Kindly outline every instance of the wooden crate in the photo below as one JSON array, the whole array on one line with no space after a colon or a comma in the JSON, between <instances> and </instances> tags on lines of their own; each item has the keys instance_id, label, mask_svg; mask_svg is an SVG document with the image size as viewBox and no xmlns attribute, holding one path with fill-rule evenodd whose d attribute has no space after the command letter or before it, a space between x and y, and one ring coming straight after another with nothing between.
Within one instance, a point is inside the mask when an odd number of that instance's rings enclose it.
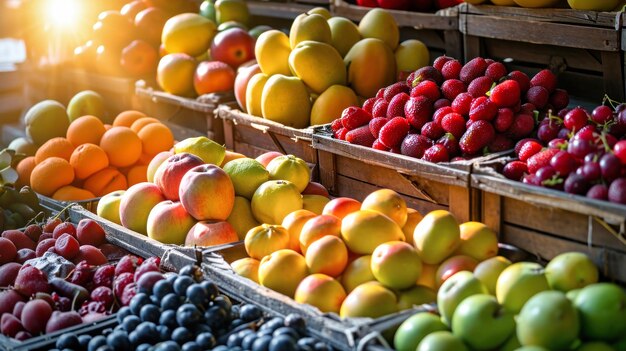
<instances>
[{"instance_id":1,"label":"wooden crate","mask_svg":"<svg viewBox=\"0 0 626 351\"><path fill-rule=\"evenodd\" d=\"M56 100L66 105L71 97L68 90L67 81L65 74L68 68L64 65L56 65L44 67L37 67L31 63L26 63L18 67L23 78L24 100L25 107L31 106L43 100L49 99Z\"/></svg>"},{"instance_id":2,"label":"wooden crate","mask_svg":"<svg viewBox=\"0 0 626 351\"><path fill-rule=\"evenodd\" d=\"M472 188L480 190L481 216L480 220L499 233L499 241L519 247L545 260L549 260L561 253L569 251L577 251L587 253L599 267L601 272L607 279L626 282L626 212L626 206L570 194L564 192L525 184L507 179L495 171L503 166L509 158L501 158L483 163L475 164L471 177Z\"/></svg>"},{"instance_id":3,"label":"wooden crate","mask_svg":"<svg viewBox=\"0 0 626 351\"><path fill-rule=\"evenodd\" d=\"M312 128L296 129L263 118L250 115L236 109L233 104L228 105L224 104L219 106L216 112L217 116L223 119L224 137L226 148L250 157L255 157L269 151L276 151L286 154L292 154L306 161L312 169L312 179L317 180L318 176L317 166L318 162L317 152L312 146Z\"/></svg>"},{"instance_id":4,"label":"wooden crate","mask_svg":"<svg viewBox=\"0 0 626 351\"><path fill-rule=\"evenodd\" d=\"M459 29L463 34L466 61L478 56L504 60L509 69L518 69L531 74L547 67L557 73L559 78L559 86L568 90L570 94L600 103L605 92L615 100L624 100L624 58L622 46L622 22L621 13L585 11L566 9L532 9L515 7L482 5L476 6L464 3L459 8Z\"/></svg>"},{"instance_id":5,"label":"wooden crate","mask_svg":"<svg viewBox=\"0 0 626 351\"><path fill-rule=\"evenodd\" d=\"M479 193L470 188L470 173L473 161L465 161L441 164L435 164L410 157L352 144L333 138L327 128L317 127L313 135L313 147L318 151L320 180L332 195L351 197L361 201L370 193L381 188L388 188L394 190L403 196L409 206L424 214L433 210L442 209L451 211L460 222L477 219L479 215L476 198Z\"/></svg>"},{"instance_id":6,"label":"wooden crate","mask_svg":"<svg viewBox=\"0 0 626 351\"><path fill-rule=\"evenodd\" d=\"M396 10L386 10L393 15L399 27L410 30L403 37L420 39L431 51L431 59L443 54L454 57L459 59L463 57L463 43L461 34L458 30L458 9L455 7L442 10L435 13L416 12ZM358 23L371 8L363 7L351 4L343 0L334 0L332 6L332 15L345 17Z\"/></svg>"},{"instance_id":7,"label":"wooden crate","mask_svg":"<svg viewBox=\"0 0 626 351\"><path fill-rule=\"evenodd\" d=\"M236 101L233 92L214 94L206 94L195 99L176 96L154 88L155 84L151 84L143 80L136 81L135 90L138 106L141 110L149 115L199 132L205 134L211 139L221 144L224 143L223 127L222 120L216 117L215 112L219 104Z\"/></svg>"}]
</instances>

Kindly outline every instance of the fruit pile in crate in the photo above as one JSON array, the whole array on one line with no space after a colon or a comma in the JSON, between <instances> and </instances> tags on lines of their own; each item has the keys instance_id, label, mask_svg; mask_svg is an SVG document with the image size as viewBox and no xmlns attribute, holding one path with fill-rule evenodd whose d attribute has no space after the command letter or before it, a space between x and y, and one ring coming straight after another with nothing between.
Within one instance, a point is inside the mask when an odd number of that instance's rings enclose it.
<instances>
[{"instance_id":1,"label":"fruit pile in crate","mask_svg":"<svg viewBox=\"0 0 626 351\"><path fill-rule=\"evenodd\" d=\"M414 1L404 0L356 0L355 3L360 6L367 7L377 7L394 10L404 10L422 12L428 12L445 9L463 3L463 0L418 0ZM338 2L338 4L342 5L343 1ZM352 0L347 2L353 2Z\"/></svg>"},{"instance_id":2,"label":"fruit pile in crate","mask_svg":"<svg viewBox=\"0 0 626 351\"><path fill-rule=\"evenodd\" d=\"M464 2L476 5L483 4L487 5L510 6L518 6L528 8L561 8L560 3L565 1L553 0L472 0L465 0ZM568 0L567 3L572 9L590 11L622 11L624 5L623 1L617 0L604 0L600 1L590 0Z\"/></svg>"},{"instance_id":3,"label":"fruit pile in crate","mask_svg":"<svg viewBox=\"0 0 626 351\"><path fill-rule=\"evenodd\" d=\"M105 230L95 221L85 218L77 224L62 221L56 216L42 225L33 224L21 230L5 230L0 239L0 286L5 288L0 295L1 334L21 341L80 324L99 320L114 312L121 306L128 305L132 297L156 276L162 276L159 270L160 258L154 257L146 259L127 254L126 250L106 242Z\"/></svg>"},{"instance_id":4,"label":"fruit pile in crate","mask_svg":"<svg viewBox=\"0 0 626 351\"><path fill-rule=\"evenodd\" d=\"M535 115L544 116L548 110L561 110L569 105L569 97L566 91L557 88L557 77L548 70L542 70L531 78L521 71L508 72L502 63L478 57L463 65L459 61L447 56L442 56L435 59L433 66L426 66L410 74L406 81L401 81L379 90L376 96L365 101L362 107L350 107L343 110L341 118L334 120L331 125L335 137L351 143L422 159L432 162L449 162L512 149L516 141L531 135L536 128Z\"/></svg>"}]
</instances>

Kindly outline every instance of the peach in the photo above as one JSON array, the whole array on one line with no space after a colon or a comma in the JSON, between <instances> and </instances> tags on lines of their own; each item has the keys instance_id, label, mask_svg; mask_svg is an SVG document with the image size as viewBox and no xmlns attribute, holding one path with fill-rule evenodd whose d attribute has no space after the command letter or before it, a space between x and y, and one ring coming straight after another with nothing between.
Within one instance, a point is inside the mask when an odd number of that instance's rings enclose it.
<instances>
[{"instance_id":1,"label":"peach","mask_svg":"<svg viewBox=\"0 0 626 351\"><path fill-rule=\"evenodd\" d=\"M302 228L299 240L301 252L306 255L308 247L315 241L325 236L330 235L339 237L341 233L341 221L336 217L328 215L319 215L307 221Z\"/></svg>"},{"instance_id":2,"label":"peach","mask_svg":"<svg viewBox=\"0 0 626 351\"><path fill-rule=\"evenodd\" d=\"M345 197L339 197L332 200L326 204L324 208L322 213L325 215L333 215L341 219L342 219L351 213L360 210L361 206L360 202L354 199Z\"/></svg>"},{"instance_id":3,"label":"peach","mask_svg":"<svg viewBox=\"0 0 626 351\"><path fill-rule=\"evenodd\" d=\"M247 67L240 67L236 78L234 84L234 91L235 97L242 111L246 112L246 92L249 80L253 76L258 73L261 73L260 67L257 63Z\"/></svg>"},{"instance_id":4,"label":"peach","mask_svg":"<svg viewBox=\"0 0 626 351\"><path fill-rule=\"evenodd\" d=\"M174 153L170 151L162 151L153 157L150 161L148 165L147 172L147 181L152 182L154 182L154 177L157 170L160 165L167 159L171 156L175 154Z\"/></svg>"},{"instance_id":5,"label":"peach","mask_svg":"<svg viewBox=\"0 0 626 351\"><path fill-rule=\"evenodd\" d=\"M422 264L418 254L410 244L400 241L394 241L381 244L373 251L371 262L371 267L374 277L385 286L395 289L405 289L414 286L421 273Z\"/></svg>"},{"instance_id":6,"label":"peach","mask_svg":"<svg viewBox=\"0 0 626 351\"><path fill-rule=\"evenodd\" d=\"M234 229L228 222L222 221L215 222L201 221L193 226L188 233L185 240L185 246L212 246L230 243L238 241L239 239Z\"/></svg>"},{"instance_id":7,"label":"peach","mask_svg":"<svg viewBox=\"0 0 626 351\"><path fill-rule=\"evenodd\" d=\"M378 282L368 282L358 286L351 292L348 295L342 304L340 311L341 318L352 317L363 317L378 318L398 311L397 299L395 294Z\"/></svg>"},{"instance_id":8,"label":"peach","mask_svg":"<svg viewBox=\"0 0 626 351\"><path fill-rule=\"evenodd\" d=\"M122 196L119 206L119 215L121 223L124 227L147 236L147 225L148 217L152 209L158 204L166 200L158 186L152 183L144 182L131 186Z\"/></svg>"},{"instance_id":9,"label":"peach","mask_svg":"<svg viewBox=\"0 0 626 351\"><path fill-rule=\"evenodd\" d=\"M330 201L328 197L323 196L319 195L302 195L303 201L303 209L308 210L319 215L321 215L326 204Z\"/></svg>"},{"instance_id":10,"label":"peach","mask_svg":"<svg viewBox=\"0 0 626 351\"><path fill-rule=\"evenodd\" d=\"M273 151L271 151L260 155L255 159L259 162L266 168L269 163L275 158L283 155L282 153Z\"/></svg>"},{"instance_id":11,"label":"peach","mask_svg":"<svg viewBox=\"0 0 626 351\"><path fill-rule=\"evenodd\" d=\"M110 193L104 196L99 200L96 211L96 214L101 217L114 223L121 225L120 212L120 206L122 198L126 190L118 190Z\"/></svg>"},{"instance_id":12,"label":"peach","mask_svg":"<svg viewBox=\"0 0 626 351\"><path fill-rule=\"evenodd\" d=\"M308 275L308 271L304 257L293 250L283 249L274 252L262 259L259 268L259 283L263 286L293 298L296 290L301 281Z\"/></svg>"},{"instance_id":13,"label":"peach","mask_svg":"<svg viewBox=\"0 0 626 351\"><path fill-rule=\"evenodd\" d=\"M404 310L412 308L415 306L419 306L423 304L430 304L436 302L437 295L436 291L431 288L425 286L417 285L413 287L406 290L400 291L398 294L398 306L400 310Z\"/></svg>"},{"instance_id":14,"label":"peach","mask_svg":"<svg viewBox=\"0 0 626 351\"><path fill-rule=\"evenodd\" d=\"M291 213L284 218L282 224L283 227L286 228L289 233L290 241L289 248L297 252L301 252L300 245L300 241L299 241L301 232L304 225L309 219L316 217L316 214L310 211L306 210L298 210Z\"/></svg>"},{"instance_id":15,"label":"peach","mask_svg":"<svg viewBox=\"0 0 626 351\"><path fill-rule=\"evenodd\" d=\"M347 215L343 220L341 226L341 234L349 249L353 252L359 254L372 254L378 245L391 241L404 241L405 238L400 226L394 221L387 216L379 212L370 210L360 210Z\"/></svg>"},{"instance_id":16,"label":"peach","mask_svg":"<svg viewBox=\"0 0 626 351\"><path fill-rule=\"evenodd\" d=\"M447 259L440 264L435 275L436 284L438 288L449 278L455 274L461 271L468 271L473 272L478 263L478 261L473 258L469 256L463 255L456 255L458 256L453 256Z\"/></svg>"},{"instance_id":17,"label":"peach","mask_svg":"<svg viewBox=\"0 0 626 351\"><path fill-rule=\"evenodd\" d=\"M334 277L338 277L344 270L347 264L348 258L348 252L344 242L339 237L333 236L324 236L311 244L308 249L305 255L306 262L310 272L313 273L320 273Z\"/></svg>"},{"instance_id":18,"label":"peach","mask_svg":"<svg viewBox=\"0 0 626 351\"><path fill-rule=\"evenodd\" d=\"M346 291L350 292L360 285L367 282L376 280L371 270L371 255L366 255L358 258L349 263L345 269L343 273L341 278L341 282Z\"/></svg>"},{"instance_id":19,"label":"peach","mask_svg":"<svg viewBox=\"0 0 626 351\"><path fill-rule=\"evenodd\" d=\"M186 153L180 153L168 157L157 169L154 176L154 183L160 188L162 193L168 200L177 201L179 200L179 190L181 181L184 175L191 169L197 166L203 165L205 163L200 158L194 155Z\"/></svg>"},{"instance_id":20,"label":"peach","mask_svg":"<svg viewBox=\"0 0 626 351\"><path fill-rule=\"evenodd\" d=\"M193 227L196 222L192 216L187 213L180 202L175 202L167 200L156 205L150 212L147 222L147 236L153 239L166 244L170 244L183 245L189 230Z\"/></svg>"},{"instance_id":21,"label":"peach","mask_svg":"<svg viewBox=\"0 0 626 351\"><path fill-rule=\"evenodd\" d=\"M439 267L438 265L433 265L422 263L422 271L420 276L417 281L417 285L425 286L435 290L438 288L436 281L436 274Z\"/></svg>"},{"instance_id":22,"label":"peach","mask_svg":"<svg viewBox=\"0 0 626 351\"><path fill-rule=\"evenodd\" d=\"M303 195L319 195L324 197L329 198L330 196L327 189L321 184L316 182L309 182L309 183L306 187L302 192Z\"/></svg>"},{"instance_id":23,"label":"peach","mask_svg":"<svg viewBox=\"0 0 626 351\"><path fill-rule=\"evenodd\" d=\"M458 255L465 255L470 256L479 261L483 261L489 258L497 256L498 250L498 239L496 233L484 224L479 222L466 222L459 225L460 231L461 243L454 253Z\"/></svg>"},{"instance_id":24,"label":"peach","mask_svg":"<svg viewBox=\"0 0 626 351\"><path fill-rule=\"evenodd\" d=\"M244 243L246 251L250 257L260 260L274 252L283 249L287 249L289 246L289 234L285 228L279 225L273 225L263 224L251 229L246 235Z\"/></svg>"},{"instance_id":25,"label":"peach","mask_svg":"<svg viewBox=\"0 0 626 351\"><path fill-rule=\"evenodd\" d=\"M423 215L416 210L411 208L407 208L407 221L403 227L401 228L404 233L406 238L406 242L413 245L413 235L415 228L419 222L423 219Z\"/></svg>"},{"instance_id":26,"label":"peach","mask_svg":"<svg viewBox=\"0 0 626 351\"><path fill-rule=\"evenodd\" d=\"M230 178L226 172L217 166L212 164L204 164L193 168L187 171L181 180L180 184L179 193L180 201L189 214L197 220L225 221L230 214L234 205L235 192L233 184Z\"/></svg>"},{"instance_id":27,"label":"peach","mask_svg":"<svg viewBox=\"0 0 626 351\"><path fill-rule=\"evenodd\" d=\"M386 215L398 224L398 226L403 227L407 220L407 208L405 200L396 192L390 189L380 189L369 194L364 200L361 207L362 210L370 210L377 211Z\"/></svg>"},{"instance_id":28,"label":"peach","mask_svg":"<svg viewBox=\"0 0 626 351\"><path fill-rule=\"evenodd\" d=\"M235 261L231 263L231 267L237 274L241 276L249 279L257 283L259 283L258 277L258 273L260 262L253 258L247 257Z\"/></svg>"},{"instance_id":29,"label":"peach","mask_svg":"<svg viewBox=\"0 0 626 351\"><path fill-rule=\"evenodd\" d=\"M320 274L312 274L301 281L296 290L294 299L298 302L309 304L318 308L321 312L328 313L339 313L342 303L346 297L346 293L340 283L328 275Z\"/></svg>"}]
</instances>

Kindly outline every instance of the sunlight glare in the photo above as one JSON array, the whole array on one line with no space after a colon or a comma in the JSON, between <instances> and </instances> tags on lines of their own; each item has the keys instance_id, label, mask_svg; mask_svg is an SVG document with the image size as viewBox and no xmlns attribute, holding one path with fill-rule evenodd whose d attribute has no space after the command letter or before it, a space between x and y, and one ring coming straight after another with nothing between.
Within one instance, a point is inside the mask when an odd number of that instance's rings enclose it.
<instances>
[{"instance_id":1,"label":"sunlight glare","mask_svg":"<svg viewBox=\"0 0 626 351\"><path fill-rule=\"evenodd\" d=\"M74 0L48 0L48 6L46 6L46 16L49 20L49 24L55 27L71 27L79 18L80 12L80 1Z\"/></svg>"}]
</instances>

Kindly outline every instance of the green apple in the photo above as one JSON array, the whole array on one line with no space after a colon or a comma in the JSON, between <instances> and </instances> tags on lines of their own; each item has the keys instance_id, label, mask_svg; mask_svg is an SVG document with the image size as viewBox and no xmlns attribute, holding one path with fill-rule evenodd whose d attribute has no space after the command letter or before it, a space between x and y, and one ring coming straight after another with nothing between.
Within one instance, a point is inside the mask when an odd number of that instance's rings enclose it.
<instances>
[{"instance_id":1,"label":"green apple","mask_svg":"<svg viewBox=\"0 0 626 351\"><path fill-rule=\"evenodd\" d=\"M104 196L99 200L96 211L97 215L114 223L121 225L120 212L120 206L122 198L125 192L124 190L118 190L110 193Z\"/></svg>"},{"instance_id":2,"label":"green apple","mask_svg":"<svg viewBox=\"0 0 626 351\"><path fill-rule=\"evenodd\" d=\"M423 262L429 264L439 264L451 255L457 248L461 242L459 225L453 214L444 210L435 210L427 214L415 227L413 237L415 246Z\"/></svg>"},{"instance_id":3,"label":"green apple","mask_svg":"<svg viewBox=\"0 0 626 351\"><path fill-rule=\"evenodd\" d=\"M241 0L217 0L214 5L215 9L215 14L218 25L225 22L232 21L238 22L247 25L249 18L249 11L246 2Z\"/></svg>"},{"instance_id":4,"label":"green apple","mask_svg":"<svg viewBox=\"0 0 626 351\"><path fill-rule=\"evenodd\" d=\"M586 287L581 290L575 300L574 303L580 314L581 318L581 337L586 339L600 341L614 341L626 334L626 293L618 285L610 283L597 283Z\"/></svg>"},{"instance_id":5,"label":"green apple","mask_svg":"<svg viewBox=\"0 0 626 351\"><path fill-rule=\"evenodd\" d=\"M489 293L495 296L496 289L496 285L498 278L502 272L506 268L512 264L512 262L506 258L501 256L497 256L488 259L479 263L476 267L473 272L476 277L483 282L488 289Z\"/></svg>"},{"instance_id":6,"label":"green apple","mask_svg":"<svg viewBox=\"0 0 626 351\"><path fill-rule=\"evenodd\" d=\"M200 15L214 22L216 22L216 14L214 1L210 0L206 0L204 1L203 1L200 7Z\"/></svg>"},{"instance_id":7,"label":"green apple","mask_svg":"<svg viewBox=\"0 0 626 351\"><path fill-rule=\"evenodd\" d=\"M563 292L551 290L539 292L526 302L517 318L517 336L521 344L525 346L540 346L550 350L565 350L569 349L577 338L580 330L580 323L578 313L572 302L568 299Z\"/></svg>"},{"instance_id":8,"label":"green apple","mask_svg":"<svg viewBox=\"0 0 626 351\"><path fill-rule=\"evenodd\" d=\"M575 351L615 351L615 349L611 346L605 343L601 342L588 342L581 344L577 349L576 347Z\"/></svg>"},{"instance_id":9,"label":"green apple","mask_svg":"<svg viewBox=\"0 0 626 351\"><path fill-rule=\"evenodd\" d=\"M466 298L473 295L482 294L488 294L487 288L470 272L466 271L462 271L457 273L444 282L440 288L437 295L437 303L442 320L446 325L450 326L454 312L459 304Z\"/></svg>"},{"instance_id":10,"label":"green apple","mask_svg":"<svg viewBox=\"0 0 626 351\"><path fill-rule=\"evenodd\" d=\"M572 301L572 302L575 301L576 298L582 289L573 289L575 290L570 290L567 292L566 293L566 297Z\"/></svg>"},{"instance_id":11,"label":"green apple","mask_svg":"<svg viewBox=\"0 0 626 351\"><path fill-rule=\"evenodd\" d=\"M515 331L516 326L513 313L500 306L494 296L478 294L468 297L461 302L456 309L453 315L452 322L452 332L462 340L474 350L492 350L505 343L507 340Z\"/></svg>"},{"instance_id":12,"label":"green apple","mask_svg":"<svg viewBox=\"0 0 626 351\"><path fill-rule=\"evenodd\" d=\"M550 350L543 347L537 346L525 346L515 349L515 351L550 351Z\"/></svg>"},{"instance_id":13,"label":"green apple","mask_svg":"<svg viewBox=\"0 0 626 351\"><path fill-rule=\"evenodd\" d=\"M423 338L432 333L438 331L447 331L447 327L442 323L440 318L437 315L426 312L421 312L412 316L402 323L396 332L394 338L394 346L397 351L415 351Z\"/></svg>"},{"instance_id":14,"label":"green apple","mask_svg":"<svg viewBox=\"0 0 626 351\"><path fill-rule=\"evenodd\" d=\"M419 344L417 351L468 351L467 346L457 337L448 331L436 331L426 336Z\"/></svg>"},{"instance_id":15,"label":"green apple","mask_svg":"<svg viewBox=\"0 0 626 351\"><path fill-rule=\"evenodd\" d=\"M437 295L436 291L429 287L424 286L420 285L416 285L411 288L397 292L398 298L398 306L400 310L404 310L409 309L415 306L419 306L423 304L428 304L436 302Z\"/></svg>"},{"instance_id":16,"label":"green apple","mask_svg":"<svg viewBox=\"0 0 626 351\"><path fill-rule=\"evenodd\" d=\"M303 13L295 18L290 30L289 39L291 48L295 49L298 44L303 41L309 40L328 44L332 45L331 31L327 19L318 14Z\"/></svg>"},{"instance_id":17,"label":"green apple","mask_svg":"<svg viewBox=\"0 0 626 351\"><path fill-rule=\"evenodd\" d=\"M513 332L511 336L509 338L504 344L500 346L498 350L501 351L514 351L521 347L522 347L519 341L515 332Z\"/></svg>"},{"instance_id":18,"label":"green apple","mask_svg":"<svg viewBox=\"0 0 626 351\"><path fill-rule=\"evenodd\" d=\"M250 29L248 32L253 38L257 39L262 33L274 29L270 26L266 25L259 25Z\"/></svg>"},{"instance_id":19,"label":"green apple","mask_svg":"<svg viewBox=\"0 0 626 351\"><path fill-rule=\"evenodd\" d=\"M597 282L599 274L596 266L586 254L577 252L567 252L554 257L548 264L545 270L545 274L551 289L558 290L565 292L575 289L579 289Z\"/></svg>"},{"instance_id":20,"label":"green apple","mask_svg":"<svg viewBox=\"0 0 626 351\"><path fill-rule=\"evenodd\" d=\"M105 114L104 100L101 95L93 91L86 90L78 93L72 97L67 106L67 112L70 122L71 122L80 117L87 115L91 115L97 117L105 123L111 124L113 122L112 118L108 118Z\"/></svg>"},{"instance_id":21,"label":"green apple","mask_svg":"<svg viewBox=\"0 0 626 351\"><path fill-rule=\"evenodd\" d=\"M496 296L499 302L511 311L516 313L520 311L524 305L531 297L540 292L545 290L549 290L549 286L545 276L543 267L538 263L524 262L518 262L504 269L498 279L496 286Z\"/></svg>"}]
</instances>

